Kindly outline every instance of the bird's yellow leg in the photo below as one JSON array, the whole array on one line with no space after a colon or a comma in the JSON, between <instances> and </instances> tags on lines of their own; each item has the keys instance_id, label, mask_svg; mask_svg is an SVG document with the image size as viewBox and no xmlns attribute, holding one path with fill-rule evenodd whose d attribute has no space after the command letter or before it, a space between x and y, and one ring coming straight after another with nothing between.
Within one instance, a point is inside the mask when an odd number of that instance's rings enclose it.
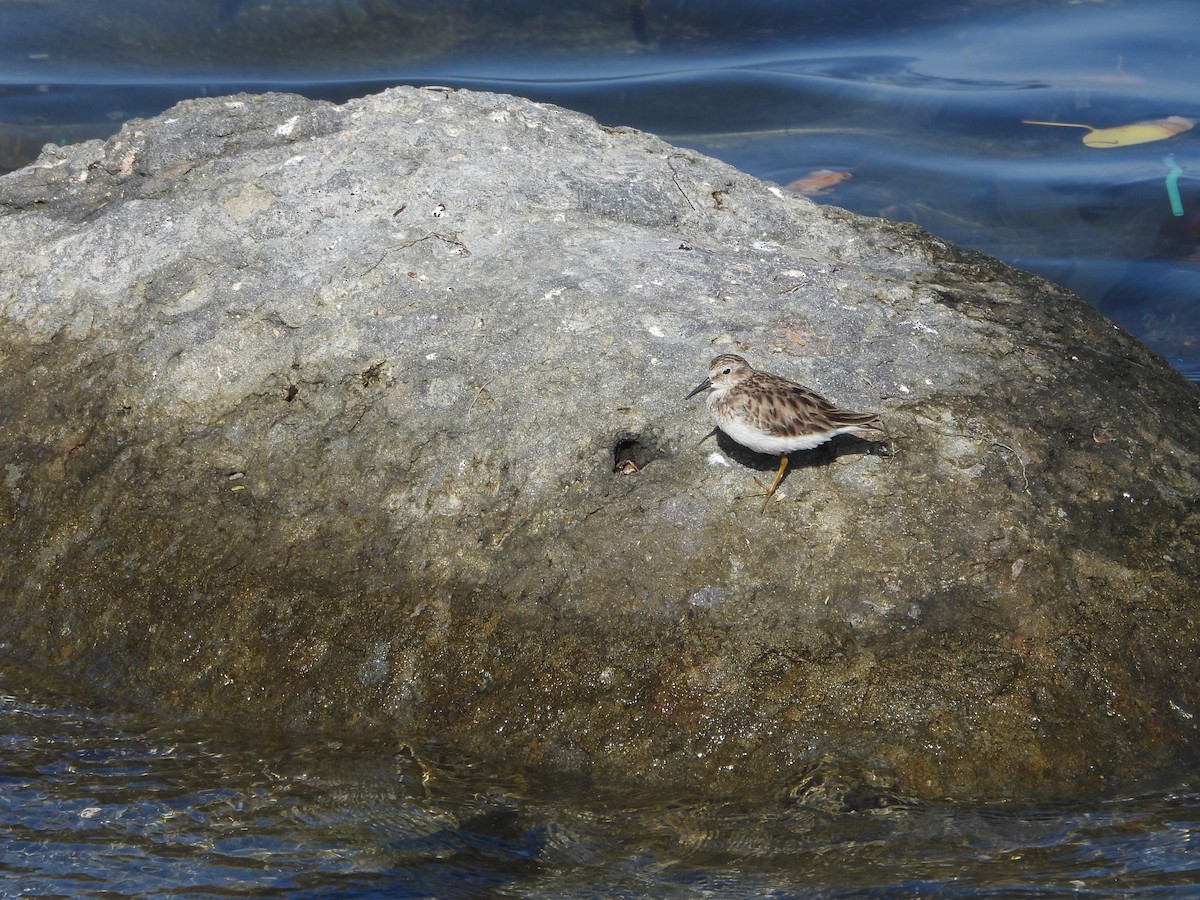
<instances>
[{"instance_id":1,"label":"bird's yellow leg","mask_svg":"<svg viewBox=\"0 0 1200 900\"><path fill-rule=\"evenodd\" d=\"M788 456L784 453L780 458L780 464L775 479L769 488L755 478L755 482L763 489L762 493L750 495L751 496L765 496L762 512L765 512L773 495L776 491L783 477L788 464Z\"/></svg>"}]
</instances>

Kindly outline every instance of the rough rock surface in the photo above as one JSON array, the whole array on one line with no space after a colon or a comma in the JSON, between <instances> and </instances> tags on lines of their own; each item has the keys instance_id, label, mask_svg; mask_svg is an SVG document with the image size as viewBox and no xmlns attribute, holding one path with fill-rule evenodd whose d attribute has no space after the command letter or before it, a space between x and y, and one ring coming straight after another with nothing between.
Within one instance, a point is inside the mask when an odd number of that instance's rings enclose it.
<instances>
[{"instance_id":1,"label":"rough rock surface","mask_svg":"<svg viewBox=\"0 0 1200 900\"><path fill-rule=\"evenodd\" d=\"M543 766L577 775L717 794L756 789L815 794L867 788L923 797L1074 793L1196 758L1198 712L1198 392L1106 319L1060 289L905 227L815 206L698 154L562 110L502 95L399 88L338 107L283 94L188 101L107 141L46 149L36 164L0 179L0 635L5 653L79 678L152 709L272 726L384 734L444 742L505 767ZM702 401L683 401L715 353L730 350L886 421L889 451L853 437L796 457L775 503L742 500L776 464L713 437Z\"/></svg>"}]
</instances>

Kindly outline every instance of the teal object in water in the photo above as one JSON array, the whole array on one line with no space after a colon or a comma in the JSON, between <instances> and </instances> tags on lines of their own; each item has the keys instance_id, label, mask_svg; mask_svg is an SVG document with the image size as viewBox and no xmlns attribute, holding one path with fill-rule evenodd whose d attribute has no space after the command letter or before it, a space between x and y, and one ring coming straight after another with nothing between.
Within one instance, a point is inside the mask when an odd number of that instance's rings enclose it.
<instances>
[{"instance_id":1,"label":"teal object in water","mask_svg":"<svg viewBox=\"0 0 1200 900\"><path fill-rule=\"evenodd\" d=\"M1178 179L1182 171L1174 159L1173 154L1163 159L1164 164L1168 166L1169 172L1165 179L1165 183L1173 214L1178 217L1185 215L1178 187Z\"/></svg>"}]
</instances>

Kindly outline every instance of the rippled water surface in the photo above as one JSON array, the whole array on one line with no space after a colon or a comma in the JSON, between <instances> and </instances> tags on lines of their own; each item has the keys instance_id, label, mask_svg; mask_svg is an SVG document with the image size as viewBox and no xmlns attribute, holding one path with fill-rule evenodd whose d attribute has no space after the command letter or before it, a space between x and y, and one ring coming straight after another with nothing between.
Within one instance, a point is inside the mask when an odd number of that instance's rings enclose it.
<instances>
[{"instance_id":1,"label":"rippled water surface","mask_svg":"<svg viewBox=\"0 0 1200 900\"><path fill-rule=\"evenodd\" d=\"M1108 127L1171 116L1200 119L1200 4L1191 0L980 0L970 3L827 0L536 2L532 0L404 3L381 0L5 0L0 3L0 169L29 162L43 143L108 136L130 117L152 115L186 97L275 89L341 101L398 83L444 84L512 92L582 110L606 123L642 127L778 183L819 192L814 200L922 224L936 233L1063 282L1112 315L1193 378L1200 378L1200 149L1194 129L1138 146L1097 149L1082 144L1083 130L1021 124L1031 118ZM0 896L446 897L467 896L594 897L1157 894L1200 891L1200 794L1191 778L1065 805L928 806L886 797L847 797L817 783L789 799L719 806L534 781L520 783L414 748L272 741L117 714L10 665L0 667ZM1172 208L1168 177L1175 170L1180 215Z\"/></svg>"},{"instance_id":2,"label":"rippled water surface","mask_svg":"<svg viewBox=\"0 0 1200 900\"><path fill-rule=\"evenodd\" d=\"M435 83L512 92L582 110L607 123L642 127L784 185L817 175L815 199L869 214L907 220L1065 284L1121 322L1192 378L1200 378L1200 149L1194 129L1157 142L1104 150L1083 145L1084 129L1024 125L1022 118L1105 128L1174 116L1200 120L1200 4L1192 0L908 0L741 0L623 0L547 3L536 0L105 0L11 0L0 4L0 167L26 163L43 143L108 135L129 117L156 114L179 98L247 90L290 90L338 101L398 83ZM1175 171L1175 208L1167 179Z\"/></svg>"},{"instance_id":3,"label":"rippled water surface","mask_svg":"<svg viewBox=\"0 0 1200 900\"><path fill-rule=\"evenodd\" d=\"M463 763L431 762L414 748L272 741L78 706L13 666L0 667L0 897L127 897L582 897L1022 895L1049 896L1083 891L1121 896L1200 888L1200 795L1190 783L1070 805L917 805L884 796L839 796L814 783L792 797L755 803L701 804L622 791L496 779Z\"/></svg>"}]
</instances>

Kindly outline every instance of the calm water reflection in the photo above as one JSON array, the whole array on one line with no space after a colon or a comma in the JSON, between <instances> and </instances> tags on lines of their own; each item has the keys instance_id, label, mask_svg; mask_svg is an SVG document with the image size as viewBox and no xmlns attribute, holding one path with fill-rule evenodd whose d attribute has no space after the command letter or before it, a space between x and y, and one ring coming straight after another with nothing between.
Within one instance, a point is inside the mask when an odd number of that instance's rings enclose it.
<instances>
[{"instance_id":1,"label":"calm water reflection","mask_svg":"<svg viewBox=\"0 0 1200 900\"><path fill-rule=\"evenodd\" d=\"M430 763L405 747L271 741L77 706L44 686L44 679L9 665L0 670L0 888L1 896L444 897L493 896L535 897L846 896L943 893L1045 895L1045 890L1129 893L1167 887L1200 887L1200 793L1187 783L1138 795L1067 805L934 806L904 803L896 798L844 796L815 783L802 796L757 804L699 804L623 791L499 780L464 763Z\"/></svg>"}]
</instances>

